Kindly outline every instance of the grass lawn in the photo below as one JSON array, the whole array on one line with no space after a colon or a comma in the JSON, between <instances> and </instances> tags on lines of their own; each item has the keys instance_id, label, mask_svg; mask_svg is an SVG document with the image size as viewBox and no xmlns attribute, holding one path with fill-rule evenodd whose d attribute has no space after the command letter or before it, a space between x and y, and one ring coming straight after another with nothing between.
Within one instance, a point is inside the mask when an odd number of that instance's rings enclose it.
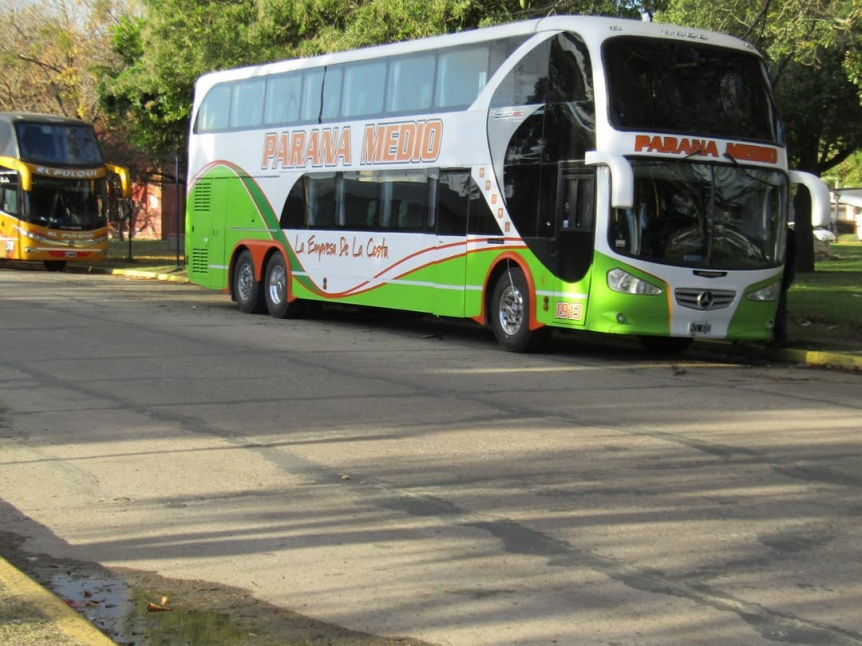
<instances>
[{"instance_id":1,"label":"grass lawn","mask_svg":"<svg viewBox=\"0 0 862 646\"><path fill-rule=\"evenodd\" d=\"M788 296L791 336L805 336L806 328L817 326L822 334L848 337L862 342L862 242L855 240L855 236L842 236L837 243L831 244L830 255L815 262L815 273L797 274Z\"/></svg>"},{"instance_id":2,"label":"grass lawn","mask_svg":"<svg viewBox=\"0 0 862 646\"><path fill-rule=\"evenodd\" d=\"M179 267L185 269L184 249L182 239L179 243L179 254L176 239L166 240L145 240L136 238L131 241L131 248L128 240L113 240L109 241L108 259L102 263L93 263L96 267L132 269L144 271L168 272Z\"/></svg>"}]
</instances>

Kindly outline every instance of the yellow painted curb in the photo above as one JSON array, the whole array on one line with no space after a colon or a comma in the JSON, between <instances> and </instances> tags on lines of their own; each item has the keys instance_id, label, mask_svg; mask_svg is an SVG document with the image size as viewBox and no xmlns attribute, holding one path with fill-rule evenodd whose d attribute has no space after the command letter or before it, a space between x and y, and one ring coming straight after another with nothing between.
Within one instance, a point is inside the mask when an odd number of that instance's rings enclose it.
<instances>
[{"instance_id":1,"label":"yellow painted curb","mask_svg":"<svg viewBox=\"0 0 862 646\"><path fill-rule=\"evenodd\" d=\"M775 351L777 355L784 360L794 361L811 366L823 366L853 369L862 369L862 356L858 356L853 354L849 354L798 349L782 349Z\"/></svg>"},{"instance_id":2,"label":"yellow painted curb","mask_svg":"<svg viewBox=\"0 0 862 646\"><path fill-rule=\"evenodd\" d=\"M187 276L183 273L160 273L148 271L127 269L115 269L110 271L111 274L117 276L124 276L132 278L137 278L157 280L166 282L189 283Z\"/></svg>"},{"instance_id":3,"label":"yellow painted curb","mask_svg":"<svg viewBox=\"0 0 862 646\"><path fill-rule=\"evenodd\" d=\"M0 556L0 578L12 592L13 596L36 607L45 619L60 629L71 638L87 646L116 646L114 642L90 623L83 616L67 605L57 596L34 581L12 565Z\"/></svg>"}]
</instances>

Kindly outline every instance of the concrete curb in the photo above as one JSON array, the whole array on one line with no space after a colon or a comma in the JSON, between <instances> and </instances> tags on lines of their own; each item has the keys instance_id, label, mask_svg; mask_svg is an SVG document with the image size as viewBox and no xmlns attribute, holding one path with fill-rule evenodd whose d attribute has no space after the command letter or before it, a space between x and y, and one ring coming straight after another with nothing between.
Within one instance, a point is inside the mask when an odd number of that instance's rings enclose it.
<instances>
[{"instance_id":1,"label":"concrete curb","mask_svg":"<svg viewBox=\"0 0 862 646\"><path fill-rule=\"evenodd\" d=\"M136 278L158 280L166 282L183 283L188 283L189 281L185 273L159 273L139 270L119 269L106 270L106 273L117 276L124 276L132 278Z\"/></svg>"},{"instance_id":2,"label":"concrete curb","mask_svg":"<svg viewBox=\"0 0 862 646\"><path fill-rule=\"evenodd\" d=\"M46 621L53 624L71 638L83 645L92 646L115 646L115 642L110 639L89 622L85 617L67 605L61 599L26 575L0 556L0 579L12 592L13 597L26 602L37 608Z\"/></svg>"},{"instance_id":3,"label":"concrete curb","mask_svg":"<svg viewBox=\"0 0 862 646\"><path fill-rule=\"evenodd\" d=\"M862 355L827 351L821 351L791 348L783 348L779 349L769 349L765 351L767 356L783 361L803 364L815 367L831 367L854 370L862 370Z\"/></svg>"}]
</instances>

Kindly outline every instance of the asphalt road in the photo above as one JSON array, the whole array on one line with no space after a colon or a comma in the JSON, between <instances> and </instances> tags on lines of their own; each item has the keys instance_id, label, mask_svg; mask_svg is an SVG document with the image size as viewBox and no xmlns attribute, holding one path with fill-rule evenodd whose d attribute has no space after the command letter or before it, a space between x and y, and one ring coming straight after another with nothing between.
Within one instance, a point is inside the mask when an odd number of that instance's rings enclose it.
<instances>
[{"instance_id":1,"label":"asphalt road","mask_svg":"<svg viewBox=\"0 0 862 646\"><path fill-rule=\"evenodd\" d=\"M498 350L490 335L467 326L440 324L424 319L338 311L310 321L281 321L239 314L224 295L190 286L98 276L0 270L0 527L21 537L30 551L236 586L276 605L351 629L454 645L563 644L862 644L862 382L859 375L777 366L749 366L706 358L660 359L623 345L564 340L542 355L514 355Z\"/></svg>"}]
</instances>

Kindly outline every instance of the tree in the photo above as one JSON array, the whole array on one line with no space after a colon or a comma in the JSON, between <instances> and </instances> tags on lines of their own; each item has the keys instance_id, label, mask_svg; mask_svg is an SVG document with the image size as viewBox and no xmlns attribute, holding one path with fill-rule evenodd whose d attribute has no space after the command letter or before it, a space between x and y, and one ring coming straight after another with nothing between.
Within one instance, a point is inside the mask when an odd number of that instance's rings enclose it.
<instances>
[{"instance_id":1,"label":"tree","mask_svg":"<svg viewBox=\"0 0 862 646\"><path fill-rule=\"evenodd\" d=\"M118 57L116 63L105 68L100 91L103 107L117 123L129 123L134 143L163 158L185 150L195 78L209 71L293 57L311 55L462 30L502 22L557 13L603 13L639 17L641 10L654 11L665 4L667 0L540 0L352 0L186 0L142 0L139 14L126 16L113 30L113 48Z\"/></svg>"},{"instance_id":2,"label":"tree","mask_svg":"<svg viewBox=\"0 0 862 646\"><path fill-rule=\"evenodd\" d=\"M670 0L668 10L659 14L659 19L686 25L703 27L735 35L750 42L762 52L769 66L774 84L776 101L785 121L788 150L792 164L801 169L820 175L841 163L862 148L862 26L862 0L726 0L718 6L695 0ZM814 271L814 258L810 216L810 202L807 191L799 190L795 202L798 249L797 270L804 272Z\"/></svg>"},{"instance_id":3,"label":"tree","mask_svg":"<svg viewBox=\"0 0 862 646\"><path fill-rule=\"evenodd\" d=\"M4 71L0 85L0 110L29 111L76 117L91 121L97 120L100 114L95 71L110 53L108 43L117 3L110 0L42 0L22 4L13 0L4 0L0 6L0 62Z\"/></svg>"}]
</instances>

